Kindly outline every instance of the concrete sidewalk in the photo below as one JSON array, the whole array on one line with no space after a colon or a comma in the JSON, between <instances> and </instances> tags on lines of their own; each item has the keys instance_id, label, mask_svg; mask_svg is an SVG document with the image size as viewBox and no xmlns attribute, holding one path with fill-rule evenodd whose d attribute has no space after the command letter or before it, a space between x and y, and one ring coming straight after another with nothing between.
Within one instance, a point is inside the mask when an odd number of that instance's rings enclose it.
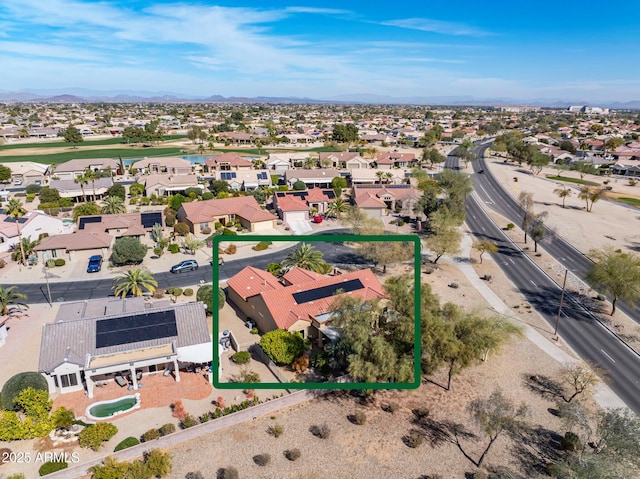
<instances>
[{"instance_id":1,"label":"concrete sidewalk","mask_svg":"<svg viewBox=\"0 0 640 479\"><path fill-rule=\"evenodd\" d=\"M555 360L562 364L570 364L578 361L579 355L574 352L572 357L560 348L558 343L549 340L529 325L523 324L519 321L517 316L500 298L492 289L488 287L485 281L481 279L469 260L473 241L470 235L465 234L461 243L461 253L458 260L447 258L445 260L459 269L473 286L485 299L489 304L492 310L505 317L510 319L524 327L524 332L527 339ZM594 398L599 405L604 408L626 408L626 405L605 383L601 382L595 387ZM488 261L494 261L489 256Z\"/></svg>"}]
</instances>

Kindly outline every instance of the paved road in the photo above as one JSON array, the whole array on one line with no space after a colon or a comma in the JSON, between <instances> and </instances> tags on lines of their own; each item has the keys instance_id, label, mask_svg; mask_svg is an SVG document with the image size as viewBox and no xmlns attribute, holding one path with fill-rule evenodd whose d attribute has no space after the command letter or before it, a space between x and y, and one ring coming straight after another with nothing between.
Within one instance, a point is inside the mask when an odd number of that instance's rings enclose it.
<instances>
[{"instance_id":1,"label":"paved road","mask_svg":"<svg viewBox=\"0 0 640 479\"><path fill-rule=\"evenodd\" d=\"M50 282L51 297L54 302L72 301L105 297L112 294L113 279L101 279L89 281ZM212 282L212 266L208 265L200 265L199 270L174 274L167 272L153 274L160 288L193 286L201 281ZM220 268L218 277L222 280L231 277L247 266L253 266L259 268L265 268L270 262L280 262L296 245L286 250L249 258L240 258L226 261ZM363 258L355 254L355 250L340 243L314 242L314 247L323 253L325 260L333 264L368 264ZM23 284L19 285L19 291L27 295L30 303L48 303L47 287L45 283ZM334 230L329 234L344 234L347 230ZM5 283L4 287L10 286Z\"/></svg>"},{"instance_id":2,"label":"paved road","mask_svg":"<svg viewBox=\"0 0 640 479\"><path fill-rule=\"evenodd\" d=\"M570 296L566 295L558 331L560 335L581 357L594 363L607 373L610 388L636 413L640 413L640 357L626 346ZM488 216L480 205L477 198L483 196L476 193L468 198L466 222L469 228L477 237L489 239L498 245L499 251L493 258L526 299L547 321L551 325L555 324L561 292L561 288L523 253L510 242L503 232ZM493 201L502 202L502 195L498 195L498 190L492 190L490 194ZM451 157L447 161L447 166L456 167L457 158ZM474 184L479 176L485 175L474 174ZM473 167L480 169L481 163ZM477 188L482 184L476 183Z\"/></svg>"}]
</instances>

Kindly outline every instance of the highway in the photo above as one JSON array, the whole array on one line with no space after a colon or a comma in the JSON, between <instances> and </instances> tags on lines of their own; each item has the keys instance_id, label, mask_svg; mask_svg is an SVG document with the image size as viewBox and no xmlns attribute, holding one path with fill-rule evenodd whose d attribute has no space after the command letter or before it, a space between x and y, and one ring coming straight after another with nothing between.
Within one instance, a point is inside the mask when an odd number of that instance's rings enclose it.
<instances>
[{"instance_id":1,"label":"highway","mask_svg":"<svg viewBox=\"0 0 640 479\"><path fill-rule=\"evenodd\" d=\"M509 204L509 195L496 183L491 185L489 175L486 169L484 174L476 174L472 175L477 191L466 200L466 224L477 238L493 240L499 247L498 253L494 254L493 258L529 303L544 317L552 328L555 324L562 288L509 240L499 226L494 223L484 210L480 203L484 202L501 213L514 214ZM558 332L562 339L582 357L596 365L606 373L609 387L636 413L640 413L640 357L623 343L577 302L571 295L566 294ZM457 158L449 157L445 166L457 169ZM482 170L483 166L478 159L474 165L475 171ZM512 222L517 223L517 217L507 216ZM552 242L559 242L557 236ZM545 244L549 254L553 254ZM575 254L576 250L569 248Z\"/></svg>"}]
</instances>

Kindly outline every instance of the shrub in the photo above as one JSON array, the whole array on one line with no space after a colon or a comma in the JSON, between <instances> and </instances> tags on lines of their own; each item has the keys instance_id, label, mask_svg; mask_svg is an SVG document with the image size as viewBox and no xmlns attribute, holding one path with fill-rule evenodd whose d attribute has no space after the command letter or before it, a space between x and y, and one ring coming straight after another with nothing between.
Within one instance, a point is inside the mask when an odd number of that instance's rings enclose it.
<instances>
[{"instance_id":1,"label":"shrub","mask_svg":"<svg viewBox=\"0 0 640 479\"><path fill-rule=\"evenodd\" d=\"M48 259L46 262L46 267L50 268L54 268L55 266L55 259Z\"/></svg>"},{"instance_id":2,"label":"shrub","mask_svg":"<svg viewBox=\"0 0 640 479\"><path fill-rule=\"evenodd\" d=\"M198 417L200 423L204 423L208 422L211 418L211 416L209 412L206 412L201 415Z\"/></svg>"},{"instance_id":3,"label":"shrub","mask_svg":"<svg viewBox=\"0 0 640 479\"><path fill-rule=\"evenodd\" d=\"M159 438L161 435L159 430L155 428L151 429L150 429L144 433L141 437L141 442L147 442L152 441Z\"/></svg>"},{"instance_id":4,"label":"shrub","mask_svg":"<svg viewBox=\"0 0 640 479\"><path fill-rule=\"evenodd\" d=\"M187 297L193 296L194 292L192 288L185 288L182 294Z\"/></svg>"},{"instance_id":5,"label":"shrub","mask_svg":"<svg viewBox=\"0 0 640 479\"><path fill-rule=\"evenodd\" d=\"M273 436L277 438L283 434L284 430L284 426L281 425L277 423L276 424L269 426L267 430L268 434Z\"/></svg>"},{"instance_id":6,"label":"shrub","mask_svg":"<svg viewBox=\"0 0 640 479\"><path fill-rule=\"evenodd\" d=\"M364 411L357 411L353 416L353 423L357 425L364 425L366 422L366 415Z\"/></svg>"},{"instance_id":7,"label":"shrub","mask_svg":"<svg viewBox=\"0 0 640 479\"><path fill-rule=\"evenodd\" d=\"M250 334L254 334L255 335L259 334L259 332L258 328L254 326L254 327L251 328L250 333Z\"/></svg>"},{"instance_id":8,"label":"shrub","mask_svg":"<svg viewBox=\"0 0 640 479\"><path fill-rule=\"evenodd\" d=\"M112 260L115 265L134 264L140 263L143 260L147 253L147 247L140 242L136 237L122 237L116 239L113 247L112 256Z\"/></svg>"},{"instance_id":9,"label":"shrub","mask_svg":"<svg viewBox=\"0 0 640 479\"><path fill-rule=\"evenodd\" d=\"M196 472L189 472L185 475L185 479L204 479L204 475L199 471L194 471Z\"/></svg>"},{"instance_id":10,"label":"shrub","mask_svg":"<svg viewBox=\"0 0 640 479\"><path fill-rule=\"evenodd\" d=\"M201 234L208 235L212 233L212 231L210 227L206 226L201 228L200 229Z\"/></svg>"},{"instance_id":11,"label":"shrub","mask_svg":"<svg viewBox=\"0 0 640 479\"><path fill-rule=\"evenodd\" d=\"M301 457L301 453L299 449L296 448L284 451L284 455L287 459L291 461L295 461Z\"/></svg>"},{"instance_id":12,"label":"shrub","mask_svg":"<svg viewBox=\"0 0 640 479\"><path fill-rule=\"evenodd\" d=\"M31 201L32 203L36 195L34 194L27 194L26 197L26 202L30 203Z\"/></svg>"},{"instance_id":13,"label":"shrub","mask_svg":"<svg viewBox=\"0 0 640 479\"><path fill-rule=\"evenodd\" d=\"M194 426L198 424L198 420L194 417L190 415L187 415L180 423L180 425L182 429L186 429Z\"/></svg>"},{"instance_id":14,"label":"shrub","mask_svg":"<svg viewBox=\"0 0 640 479\"><path fill-rule=\"evenodd\" d=\"M282 365L290 364L304 353L305 344L301 334L297 332L292 333L281 329L268 332L261 337L259 344L267 356L277 364Z\"/></svg>"},{"instance_id":15,"label":"shrub","mask_svg":"<svg viewBox=\"0 0 640 479\"><path fill-rule=\"evenodd\" d=\"M228 467L226 468L218 470L217 479L239 479L239 474L236 468L234 467Z\"/></svg>"},{"instance_id":16,"label":"shrub","mask_svg":"<svg viewBox=\"0 0 640 479\"><path fill-rule=\"evenodd\" d=\"M6 261L4 259L0 258L0 269L5 267L6 265Z\"/></svg>"},{"instance_id":17,"label":"shrub","mask_svg":"<svg viewBox=\"0 0 640 479\"><path fill-rule=\"evenodd\" d=\"M54 262L55 266L58 267L64 266L66 263L66 261L62 258L56 258Z\"/></svg>"},{"instance_id":18,"label":"shrub","mask_svg":"<svg viewBox=\"0 0 640 479\"><path fill-rule=\"evenodd\" d=\"M403 441L408 447L412 448L416 448L420 446L424 442L424 438L419 432L415 431L411 431L408 435L404 436Z\"/></svg>"},{"instance_id":19,"label":"shrub","mask_svg":"<svg viewBox=\"0 0 640 479\"><path fill-rule=\"evenodd\" d=\"M166 215L165 218L165 225L168 227L172 227L175 225L176 221L176 217L172 215Z\"/></svg>"},{"instance_id":20,"label":"shrub","mask_svg":"<svg viewBox=\"0 0 640 479\"><path fill-rule=\"evenodd\" d=\"M158 449L151 449L143 453L143 459L145 474L143 477L165 477L170 473L172 468L171 459L171 455Z\"/></svg>"},{"instance_id":21,"label":"shrub","mask_svg":"<svg viewBox=\"0 0 640 479\"><path fill-rule=\"evenodd\" d=\"M174 231L181 236L185 236L189 234L190 233L190 229L188 225L184 223L179 222L174 224Z\"/></svg>"},{"instance_id":22,"label":"shrub","mask_svg":"<svg viewBox=\"0 0 640 479\"><path fill-rule=\"evenodd\" d=\"M121 441L114 449L114 453L115 452L134 446L139 444L140 442L137 438L133 437L130 436Z\"/></svg>"},{"instance_id":23,"label":"shrub","mask_svg":"<svg viewBox=\"0 0 640 479\"><path fill-rule=\"evenodd\" d=\"M397 223L398 226L400 227L405 225L405 222L401 220L400 219Z\"/></svg>"},{"instance_id":24,"label":"shrub","mask_svg":"<svg viewBox=\"0 0 640 479\"><path fill-rule=\"evenodd\" d=\"M48 386L45 378L40 373L34 372L22 372L24 373L19 373L9 378L2 388L1 393L1 404L3 409L8 410L12 410L16 407L15 400L22 390L29 388L48 392Z\"/></svg>"},{"instance_id":25,"label":"shrub","mask_svg":"<svg viewBox=\"0 0 640 479\"><path fill-rule=\"evenodd\" d=\"M418 407L420 408L416 408L412 411L414 415L417 419L423 419L427 417L428 417L430 412L428 408L424 407Z\"/></svg>"},{"instance_id":26,"label":"shrub","mask_svg":"<svg viewBox=\"0 0 640 479\"><path fill-rule=\"evenodd\" d=\"M459 287L458 283L454 282L453 282L448 285L448 286L453 289L458 289Z\"/></svg>"},{"instance_id":27,"label":"shrub","mask_svg":"<svg viewBox=\"0 0 640 479\"><path fill-rule=\"evenodd\" d=\"M41 185L31 184L26 186L25 191L27 195L33 194L37 194L41 191L42 187Z\"/></svg>"},{"instance_id":28,"label":"shrub","mask_svg":"<svg viewBox=\"0 0 640 479\"><path fill-rule=\"evenodd\" d=\"M16 473L6 477L8 478L5 479L26 479L26 476L22 473Z\"/></svg>"},{"instance_id":29,"label":"shrub","mask_svg":"<svg viewBox=\"0 0 640 479\"><path fill-rule=\"evenodd\" d=\"M395 402L390 402L390 403L383 405L382 408L385 411L393 414L394 413L400 408L399 404Z\"/></svg>"},{"instance_id":30,"label":"shrub","mask_svg":"<svg viewBox=\"0 0 640 479\"><path fill-rule=\"evenodd\" d=\"M264 454L260 454L253 456L253 462L259 466L265 466L270 463L271 458L270 454L266 453L262 453Z\"/></svg>"},{"instance_id":31,"label":"shrub","mask_svg":"<svg viewBox=\"0 0 640 479\"><path fill-rule=\"evenodd\" d=\"M239 351L231 356L231 359L237 364L245 364L249 363L251 358L251 354L247 351Z\"/></svg>"},{"instance_id":32,"label":"shrub","mask_svg":"<svg viewBox=\"0 0 640 479\"><path fill-rule=\"evenodd\" d=\"M302 355L294 360L291 365L291 366L296 373L302 373L308 369L309 363L309 357L305 355Z\"/></svg>"},{"instance_id":33,"label":"shrub","mask_svg":"<svg viewBox=\"0 0 640 479\"><path fill-rule=\"evenodd\" d=\"M166 290L169 295L177 297L181 296L183 292L183 289L178 287L170 287Z\"/></svg>"},{"instance_id":34,"label":"shrub","mask_svg":"<svg viewBox=\"0 0 640 479\"><path fill-rule=\"evenodd\" d=\"M568 451L576 451L581 449L582 445L579 436L571 431L567 431L564 436L561 440L561 449Z\"/></svg>"},{"instance_id":35,"label":"shrub","mask_svg":"<svg viewBox=\"0 0 640 479\"><path fill-rule=\"evenodd\" d=\"M102 444L110 439L116 434L118 430L116 426L110 423L96 423L86 427L79 433L79 446L90 448L96 451L99 449Z\"/></svg>"},{"instance_id":36,"label":"shrub","mask_svg":"<svg viewBox=\"0 0 640 479\"><path fill-rule=\"evenodd\" d=\"M508 223L506 227L507 230L511 230L515 228L515 225L512 223Z\"/></svg>"},{"instance_id":37,"label":"shrub","mask_svg":"<svg viewBox=\"0 0 640 479\"><path fill-rule=\"evenodd\" d=\"M324 423L320 425L312 425L309 429L310 432L315 436L319 438L324 439L328 438L330 434L330 429L327 423Z\"/></svg>"},{"instance_id":38,"label":"shrub","mask_svg":"<svg viewBox=\"0 0 640 479\"><path fill-rule=\"evenodd\" d=\"M237 248L236 245L232 244L231 244L224 250L224 254L228 254L231 255L236 253L237 252Z\"/></svg>"},{"instance_id":39,"label":"shrub","mask_svg":"<svg viewBox=\"0 0 640 479\"><path fill-rule=\"evenodd\" d=\"M203 193L202 198L202 199L206 201L206 200L210 200L214 198L214 194L212 192L208 191L207 191Z\"/></svg>"},{"instance_id":40,"label":"shrub","mask_svg":"<svg viewBox=\"0 0 640 479\"><path fill-rule=\"evenodd\" d=\"M162 426L159 430L159 431L162 436L165 436L172 433L176 431L176 427L175 424L171 423L167 423Z\"/></svg>"},{"instance_id":41,"label":"shrub","mask_svg":"<svg viewBox=\"0 0 640 479\"><path fill-rule=\"evenodd\" d=\"M173 413L172 411L172 416L181 420L185 418L189 415L188 413L184 407L182 400L178 399L172 406Z\"/></svg>"},{"instance_id":42,"label":"shrub","mask_svg":"<svg viewBox=\"0 0 640 479\"><path fill-rule=\"evenodd\" d=\"M160 288L158 288L154 291L153 296L153 298L158 299L160 299L164 297L164 290Z\"/></svg>"},{"instance_id":43,"label":"shrub","mask_svg":"<svg viewBox=\"0 0 640 479\"><path fill-rule=\"evenodd\" d=\"M43 463L39 470L39 475L44 476L52 473L58 471L68 468L68 462L48 461Z\"/></svg>"},{"instance_id":44,"label":"shrub","mask_svg":"<svg viewBox=\"0 0 640 479\"><path fill-rule=\"evenodd\" d=\"M258 251L262 251L267 249L271 243L272 242L268 242L262 241L252 247L253 250Z\"/></svg>"},{"instance_id":45,"label":"shrub","mask_svg":"<svg viewBox=\"0 0 640 479\"><path fill-rule=\"evenodd\" d=\"M176 243L172 243L168 245L168 249L170 253L174 254L178 253L180 248L178 244Z\"/></svg>"},{"instance_id":46,"label":"shrub","mask_svg":"<svg viewBox=\"0 0 640 479\"><path fill-rule=\"evenodd\" d=\"M233 231L226 227L222 229L222 233L223 235L232 236L237 236L237 233Z\"/></svg>"}]
</instances>

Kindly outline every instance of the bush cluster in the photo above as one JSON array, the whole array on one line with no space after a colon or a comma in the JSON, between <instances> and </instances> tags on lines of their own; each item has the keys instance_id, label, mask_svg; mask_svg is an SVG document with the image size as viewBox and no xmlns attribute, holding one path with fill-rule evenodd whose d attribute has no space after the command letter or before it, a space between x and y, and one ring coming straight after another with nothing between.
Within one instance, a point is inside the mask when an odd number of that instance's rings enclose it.
<instances>
[{"instance_id":1,"label":"bush cluster","mask_svg":"<svg viewBox=\"0 0 640 479\"><path fill-rule=\"evenodd\" d=\"M247 351L238 351L238 352L232 355L231 358L236 364L245 364L249 363L251 358L251 354Z\"/></svg>"},{"instance_id":2,"label":"bush cluster","mask_svg":"<svg viewBox=\"0 0 640 479\"><path fill-rule=\"evenodd\" d=\"M121 441L114 449L114 453L115 452L137 445L141 443L140 442L137 438L133 437L130 436Z\"/></svg>"},{"instance_id":3,"label":"bush cluster","mask_svg":"<svg viewBox=\"0 0 640 479\"><path fill-rule=\"evenodd\" d=\"M424 441L424 438L419 432L415 431L411 431L410 433L403 438L404 442L408 447L412 448L416 448L420 446Z\"/></svg>"},{"instance_id":4,"label":"bush cluster","mask_svg":"<svg viewBox=\"0 0 640 479\"><path fill-rule=\"evenodd\" d=\"M79 434L79 445L82 447L90 448L96 451L101 447L102 443L107 441L113 437L117 432L118 430L116 426L110 423L96 423L85 427Z\"/></svg>"},{"instance_id":5,"label":"bush cluster","mask_svg":"<svg viewBox=\"0 0 640 479\"><path fill-rule=\"evenodd\" d=\"M301 457L301 453L299 449L296 448L284 451L284 455L287 459L291 461L295 461Z\"/></svg>"},{"instance_id":6,"label":"bush cluster","mask_svg":"<svg viewBox=\"0 0 640 479\"><path fill-rule=\"evenodd\" d=\"M270 454L266 453L262 453L264 454L260 454L253 456L253 462L259 466L265 466L270 463L271 458Z\"/></svg>"},{"instance_id":7,"label":"bush cluster","mask_svg":"<svg viewBox=\"0 0 640 479\"><path fill-rule=\"evenodd\" d=\"M39 469L39 476L43 476L68 468L68 463L63 461L48 461L43 463Z\"/></svg>"},{"instance_id":8,"label":"bush cluster","mask_svg":"<svg viewBox=\"0 0 640 479\"><path fill-rule=\"evenodd\" d=\"M170 253L174 254L178 253L180 248L178 244L176 243L172 243L168 245L168 249Z\"/></svg>"},{"instance_id":9,"label":"bush cluster","mask_svg":"<svg viewBox=\"0 0 640 479\"><path fill-rule=\"evenodd\" d=\"M148 442L159 438L160 436L160 431L157 429L153 428L145 432L141 437L141 442Z\"/></svg>"},{"instance_id":10,"label":"bush cluster","mask_svg":"<svg viewBox=\"0 0 640 479\"><path fill-rule=\"evenodd\" d=\"M277 423L269 426L267 430L268 434L276 438L277 438L283 434L284 430L284 426L281 425Z\"/></svg>"},{"instance_id":11,"label":"bush cluster","mask_svg":"<svg viewBox=\"0 0 640 479\"><path fill-rule=\"evenodd\" d=\"M271 244L271 242L268 242L262 241L260 242L251 248L256 251L262 251L267 249Z\"/></svg>"},{"instance_id":12,"label":"bush cluster","mask_svg":"<svg viewBox=\"0 0 640 479\"><path fill-rule=\"evenodd\" d=\"M310 432L315 436L319 438L324 439L328 438L330 435L330 429L326 422L320 425L312 425L309 429Z\"/></svg>"},{"instance_id":13,"label":"bush cluster","mask_svg":"<svg viewBox=\"0 0 640 479\"><path fill-rule=\"evenodd\" d=\"M232 236L237 236L237 233L234 231L230 230L230 229L225 227L225 228L222 229L222 233L223 235Z\"/></svg>"},{"instance_id":14,"label":"bush cluster","mask_svg":"<svg viewBox=\"0 0 640 479\"><path fill-rule=\"evenodd\" d=\"M199 422L194 416L188 415L180 422L180 425L182 429L186 429L194 426L200 423Z\"/></svg>"},{"instance_id":15,"label":"bush cluster","mask_svg":"<svg viewBox=\"0 0 640 479\"><path fill-rule=\"evenodd\" d=\"M167 435L175 432L176 428L175 424L171 423L167 423L160 427L159 431L162 436L166 436Z\"/></svg>"},{"instance_id":16,"label":"bush cluster","mask_svg":"<svg viewBox=\"0 0 640 479\"><path fill-rule=\"evenodd\" d=\"M187 297L193 296L194 292L195 291L191 288L185 288L182 294Z\"/></svg>"}]
</instances>

